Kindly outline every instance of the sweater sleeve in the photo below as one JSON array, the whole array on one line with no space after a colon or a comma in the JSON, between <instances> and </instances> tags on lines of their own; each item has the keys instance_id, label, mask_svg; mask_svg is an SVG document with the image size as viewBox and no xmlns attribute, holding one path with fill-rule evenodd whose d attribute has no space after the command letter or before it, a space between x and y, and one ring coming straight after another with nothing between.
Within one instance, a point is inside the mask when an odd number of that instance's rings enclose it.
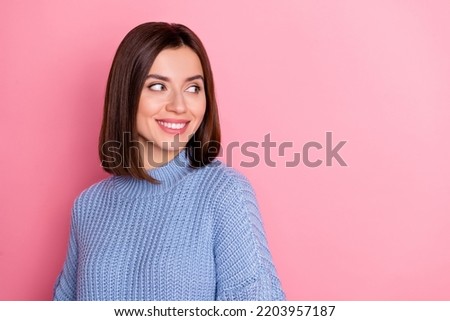
<instances>
[{"instance_id":1,"label":"sweater sleeve","mask_svg":"<svg viewBox=\"0 0 450 321\"><path fill-rule=\"evenodd\" d=\"M74 214L74 210L72 210L72 216L69 240L68 248L65 262L64 263L63 268L56 280L53 291L53 300L58 301L72 301L76 300L76 285L77 263L77 252L76 229L75 218Z\"/></svg>"},{"instance_id":2,"label":"sweater sleeve","mask_svg":"<svg viewBox=\"0 0 450 321\"><path fill-rule=\"evenodd\" d=\"M239 173L237 178L233 179L223 196L218 215L214 229L215 237L214 253L216 268L216 300L251 301L263 301L285 300L285 295L283 291L275 268L273 264L254 191L247 179Z\"/></svg>"}]
</instances>

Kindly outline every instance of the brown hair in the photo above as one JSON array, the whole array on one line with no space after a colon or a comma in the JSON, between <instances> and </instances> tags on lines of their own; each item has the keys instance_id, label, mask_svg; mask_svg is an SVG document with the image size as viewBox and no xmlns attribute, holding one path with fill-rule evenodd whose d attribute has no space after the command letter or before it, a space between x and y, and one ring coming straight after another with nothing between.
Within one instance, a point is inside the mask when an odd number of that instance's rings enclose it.
<instances>
[{"instance_id":1,"label":"brown hair","mask_svg":"<svg viewBox=\"0 0 450 321\"><path fill-rule=\"evenodd\" d=\"M164 49L186 46L192 49L200 59L203 71L206 100L206 109L203 120L198 129L188 142L186 146L189 162L192 167L200 167L208 164L220 153L220 127L211 66L205 49L201 41L190 29L183 25L160 22L148 22L140 25L131 30L125 37L120 44L115 55L108 78L104 104L104 111L99 143L99 154L102 166L106 172L116 175L127 175L154 183L159 183L159 181L150 176L144 168L139 154L138 137L136 126L136 118L140 95L149 70L157 56Z\"/></svg>"}]
</instances>

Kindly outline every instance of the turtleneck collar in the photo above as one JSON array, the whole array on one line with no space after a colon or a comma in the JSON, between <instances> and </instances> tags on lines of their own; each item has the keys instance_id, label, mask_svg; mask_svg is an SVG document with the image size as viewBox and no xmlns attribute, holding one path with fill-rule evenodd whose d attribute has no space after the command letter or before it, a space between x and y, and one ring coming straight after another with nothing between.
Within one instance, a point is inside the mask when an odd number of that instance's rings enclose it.
<instances>
[{"instance_id":1,"label":"turtleneck collar","mask_svg":"<svg viewBox=\"0 0 450 321\"><path fill-rule=\"evenodd\" d=\"M137 179L130 176L115 176L113 179L113 183L117 191L127 197L145 196L151 194L157 194L165 192L178 183L186 176L195 170L195 168L190 167L186 149L184 149L170 161L164 165L147 171L150 176L160 181L160 184L154 184L142 179Z\"/></svg>"}]
</instances>

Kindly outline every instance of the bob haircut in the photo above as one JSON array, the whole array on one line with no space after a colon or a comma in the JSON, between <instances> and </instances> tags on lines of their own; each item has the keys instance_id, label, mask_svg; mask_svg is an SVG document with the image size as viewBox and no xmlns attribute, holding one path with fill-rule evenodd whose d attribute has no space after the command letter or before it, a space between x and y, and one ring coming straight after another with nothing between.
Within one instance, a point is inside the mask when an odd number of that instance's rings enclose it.
<instances>
[{"instance_id":1,"label":"bob haircut","mask_svg":"<svg viewBox=\"0 0 450 321\"><path fill-rule=\"evenodd\" d=\"M158 54L165 49L186 46L192 49L200 59L203 71L206 100L206 108L204 117L198 129L186 144L187 156L191 167L202 167L213 161L218 155L220 151L220 127L211 66L205 49L199 38L186 26L179 24L171 24L163 22L149 22L137 26L128 33L119 45L112 64L108 79L105 97L103 118L99 141L99 153L101 164L105 171L115 175L127 175L140 179L144 179L152 183L160 183L145 170L139 151L139 141L136 123L137 111L140 97L146 78L151 67Z\"/></svg>"}]
</instances>

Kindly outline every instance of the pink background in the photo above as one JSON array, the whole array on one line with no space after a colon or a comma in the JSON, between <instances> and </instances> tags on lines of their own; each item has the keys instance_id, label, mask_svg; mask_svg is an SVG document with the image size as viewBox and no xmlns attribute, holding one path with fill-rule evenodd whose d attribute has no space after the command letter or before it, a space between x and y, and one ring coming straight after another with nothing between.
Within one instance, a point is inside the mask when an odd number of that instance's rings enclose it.
<instances>
[{"instance_id":1,"label":"pink background","mask_svg":"<svg viewBox=\"0 0 450 321\"><path fill-rule=\"evenodd\" d=\"M104 177L97 156L97 143L105 84L111 61L119 42L132 27L149 20L185 23L201 37L209 53L215 74L225 145L231 141L261 141L268 132L275 142L292 141L294 146L284 157L271 154L277 165L274 169L264 164L251 168L240 168L239 153L236 149L232 165L242 171L253 183L259 199L271 250L288 299L293 300L450 300L450 151L449 147L450 101L450 1L381 0L301 1L117 1L3 1L0 10L1 169L0 234L0 300L51 300L53 284L65 257L71 205L74 199L84 188ZM347 141L340 153L349 167L331 166L285 168L284 163L308 141L324 144L326 131L333 132L333 141ZM312 160L325 157L322 149L311 153Z\"/></svg>"}]
</instances>

